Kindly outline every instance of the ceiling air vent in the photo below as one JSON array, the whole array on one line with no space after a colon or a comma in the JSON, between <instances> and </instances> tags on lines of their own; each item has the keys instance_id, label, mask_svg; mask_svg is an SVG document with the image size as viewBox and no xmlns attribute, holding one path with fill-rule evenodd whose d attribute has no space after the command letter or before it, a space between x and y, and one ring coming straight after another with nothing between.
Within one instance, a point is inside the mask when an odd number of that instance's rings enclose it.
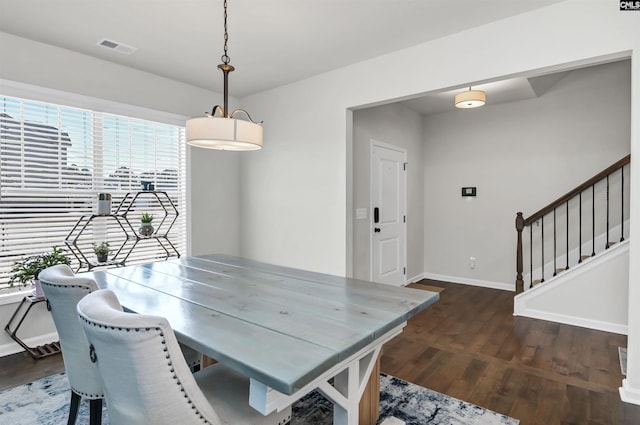
<instances>
[{"instance_id":1,"label":"ceiling air vent","mask_svg":"<svg viewBox=\"0 0 640 425\"><path fill-rule=\"evenodd\" d=\"M129 55L136 51L137 48L118 42L104 38L97 42L97 45L108 49L117 51L117 52Z\"/></svg>"}]
</instances>

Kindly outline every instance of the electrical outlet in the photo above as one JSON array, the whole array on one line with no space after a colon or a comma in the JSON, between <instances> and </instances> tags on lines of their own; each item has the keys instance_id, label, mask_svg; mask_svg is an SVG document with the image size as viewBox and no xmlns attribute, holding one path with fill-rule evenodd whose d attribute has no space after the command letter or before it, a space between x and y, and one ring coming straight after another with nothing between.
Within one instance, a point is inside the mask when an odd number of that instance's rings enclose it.
<instances>
[{"instance_id":1,"label":"electrical outlet","mask_svg":"<svg viewBox=\"0 0 640 425\"><path fill-rule=\"evenodd\" d=\"M476 257L472 257L474 256L470 257L469 267L472 269L474 269L476 264Z\"/></svg>"}]
</instances>

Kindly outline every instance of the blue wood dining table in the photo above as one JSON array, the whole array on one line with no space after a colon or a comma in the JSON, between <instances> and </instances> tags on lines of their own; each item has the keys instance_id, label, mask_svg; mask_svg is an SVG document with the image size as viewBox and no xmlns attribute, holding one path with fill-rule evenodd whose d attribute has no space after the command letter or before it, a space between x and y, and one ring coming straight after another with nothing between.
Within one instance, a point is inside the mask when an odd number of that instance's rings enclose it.
<instances>
[{"instance_id":1,"label":"blue wood dining table","mask_svg":"<svg viewBox=\"0 0 640 425\"><path fill-rule=\"evenodd\" d=\"M167 318L180 342L249 377L251 381L248 403L263 414L285 408L316 388L334 403L334 425L357 425L359 402L383 345L401 332L410 318L437 301L440 295L434 292L387 285L268 264L226 255L212 254L89 272L100 288L112 289L127 310L138 313L159 315Z\"/></svg>"}]
</instances>

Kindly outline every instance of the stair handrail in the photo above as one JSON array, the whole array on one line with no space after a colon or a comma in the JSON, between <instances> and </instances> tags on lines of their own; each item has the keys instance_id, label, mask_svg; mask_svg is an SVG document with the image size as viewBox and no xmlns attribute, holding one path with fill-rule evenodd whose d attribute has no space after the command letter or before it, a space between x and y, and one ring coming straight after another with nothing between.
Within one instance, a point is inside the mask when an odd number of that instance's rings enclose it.
<instances>
[{"instance_id":1,"label":"stair handrail","mask_svg":"<svg viewBox=\"0 0 640 425\"><path fill-rule=\"evenodd\" d=\"M629 154L610 166L590 178L562 196L525 219L522 212L518 212L516 217L515 224L517 235L516 270L517 272L516 281L516 293L521 293L524 289L522 248L522 232L524 228L534 223L584 191L630 163L631 155Z\"/></svg>"},{"instance_id":2,"label":"stair handrail","mask_svg":"<svg viewBox=\"0 0 640 425\"><path fill-rule=\"evenodd\" d=\"M594 184L605 178L609 175L630 163L631 154L629 154L620 160L605 169L587 180L575 188L538 211L525 219L523 223L525 227L533 223L548 213L553 211L553 209L563 204Z\"/></svg>"}]
</instances>

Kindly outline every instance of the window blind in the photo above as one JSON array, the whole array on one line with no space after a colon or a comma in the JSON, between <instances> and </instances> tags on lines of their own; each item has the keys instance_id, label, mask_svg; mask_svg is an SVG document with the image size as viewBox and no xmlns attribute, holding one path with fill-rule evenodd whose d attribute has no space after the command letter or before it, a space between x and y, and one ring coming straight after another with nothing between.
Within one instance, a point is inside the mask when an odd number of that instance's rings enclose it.
<instances>
[{"instance_id":1,"label":"window blind","mask_svg":"<svg viewBox=\"0 0 640 425\"><path fill-rule=\"evenodd\" d=\"M184 127L0 95L0 289L7 286L13 264L28 256L48 252L55 246L62 247L73 261L72 266L78 267L79 263L67 248L65 240L80 216L96 212L98 193L110 193L112 197L112 213L127 194L142 190L144 184L152 183L157 191L165 191L177 211L177 219L172 211L165 224L175 221L167 237L180 253L186 252L186 188ZM77 243L87 257L94 258L92 244L107 241L115 251L125 243L126 236L115 219L99 217L84 230ZM165 259L168 253L156 239L146 239L138 242L127 258L127 264ZM155 198L142 196L130 208L128 219L136 230L143 212L154 214L154 225L159 225L165 213Z\"/></svg>"}]
</instances>

